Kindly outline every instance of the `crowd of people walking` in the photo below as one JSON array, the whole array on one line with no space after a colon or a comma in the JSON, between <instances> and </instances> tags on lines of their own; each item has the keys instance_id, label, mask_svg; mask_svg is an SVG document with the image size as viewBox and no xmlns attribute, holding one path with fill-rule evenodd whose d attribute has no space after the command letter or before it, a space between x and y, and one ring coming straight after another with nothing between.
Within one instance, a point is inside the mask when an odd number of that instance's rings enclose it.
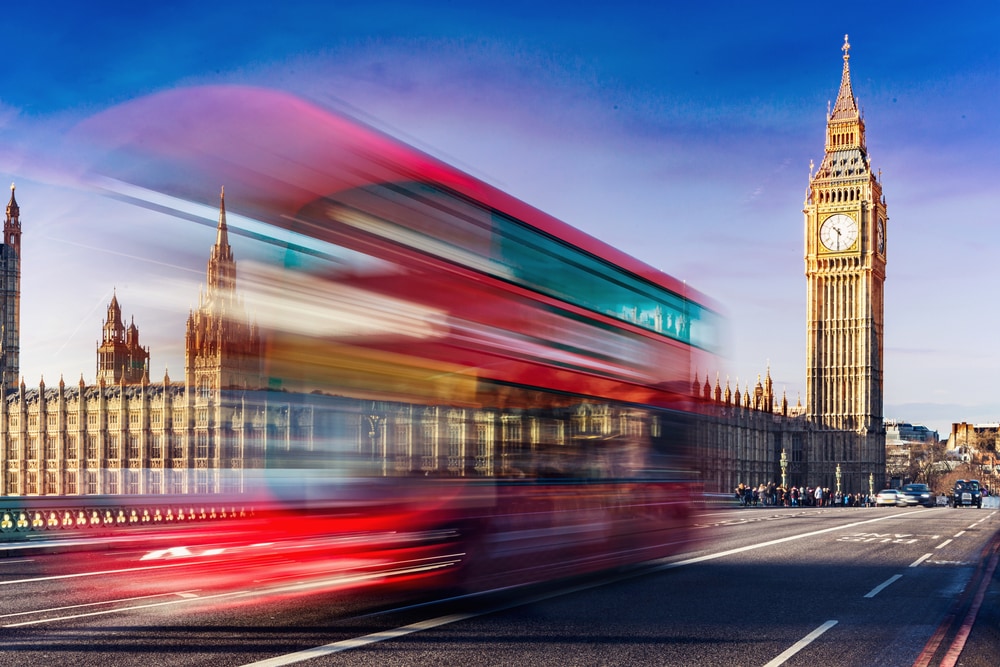
<instances>
[{"instance_id":1,"label":"crowd of people walking","mask_svg":"<svg viewBox=\"0 0 1000 667\"><path fill-rule=\"evenodd\" d=\"M816 507L832 506L849 507L874 507L875 499L873 495L835 492L826 487L793 486L786 488L773 482L766 485L762 483L757 486L747 485L740 483L735 490L735 495L741 507L774 506L797 507L803 506Z\"/></svg>"}]
</instances>

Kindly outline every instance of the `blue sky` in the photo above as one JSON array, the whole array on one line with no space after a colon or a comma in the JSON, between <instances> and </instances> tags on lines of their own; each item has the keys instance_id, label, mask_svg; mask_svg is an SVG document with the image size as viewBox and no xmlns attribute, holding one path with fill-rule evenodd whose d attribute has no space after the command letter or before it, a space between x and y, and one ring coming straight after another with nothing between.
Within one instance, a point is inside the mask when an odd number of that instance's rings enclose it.
<instances>
[{"instance_id":1,"label":"blue sky","mask_svg":"<svg viewBox=\"0 0 1000 667\"><path fill-rule=\"evenodd\" d=\"M1000 170L1000 8L989 2L966 2L958 12L933 3L873 3L835 11L816 3L495 2L323 2L121 3L17 3L3 10L4 62L0 70L0 179L17 182L24 232L21 366L27 382L93 379L100 326L113 289L151 348L153 375L182 373L183 311L197 303L196 290L164 300L164 285L181 269L196 283L202 279L212 231L98 196L80 179L84 162L65 154L61 138L87 118L159 91L208 84L248 84L288 91L331 109L346 111L699 288L723 305L731 327L726 357L711 372L752 384L769 363L773 380L792 402L805 390L805 292L802 205L811 161L822 160L826 105L838 93L844 33L850 33L852 82L866 119L869 152L881 175L889 213L886 301L885 414L947 432L952 421L1000 421L1000 354L994 341L1000 320L992 298L1000 281L998 217ZM221 183L204 183L208 225ZM154 256L133 243L115 242L125 236L151 241L161 250Z\"/></svg>"}]
</instances>

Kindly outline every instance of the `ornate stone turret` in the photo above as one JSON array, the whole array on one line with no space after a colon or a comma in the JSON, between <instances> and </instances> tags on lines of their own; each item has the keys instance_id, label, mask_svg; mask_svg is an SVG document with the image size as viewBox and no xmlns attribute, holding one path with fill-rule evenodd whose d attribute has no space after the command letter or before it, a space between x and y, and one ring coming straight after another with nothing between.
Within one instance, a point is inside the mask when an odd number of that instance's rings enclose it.
<instances>
[{"instance_id":1,"label":"ornate stone turret","mask_svg":"<svg viewBox=\"0 0 1000 667\"><path fill-rule=\"evenodd\" d=\"M102 340L98 347L97 375L99 380L103 380L110 384L139 384L148 369L149 351L139 344L139 333L133 319L128 329L124 326L120 306L115 292L108 307L107 316L102 329Z\"/></svg>"}]
</instances>

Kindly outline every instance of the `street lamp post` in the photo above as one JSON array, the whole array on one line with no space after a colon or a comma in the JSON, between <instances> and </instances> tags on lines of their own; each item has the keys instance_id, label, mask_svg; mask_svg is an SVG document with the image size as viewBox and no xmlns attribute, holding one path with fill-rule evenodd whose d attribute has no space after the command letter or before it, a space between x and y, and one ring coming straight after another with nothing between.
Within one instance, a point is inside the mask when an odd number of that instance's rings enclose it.
<instances>
[{"instance_id":1,"label":"street lamp post","mask_svg":"<svg viewBox=\"0 0 1000 667\"><path fill-rule=\"evenodd\" d=\"M842 476L840 463L838 463L835 470L836 486L836 493L839 494L841 493L841 480Z\"/></svg>"},{"instance_id":2,"label":"street lamp post","mask_svg":"<svg viewBox=\"0 0 1000 667\"><path fill-rule=\"evenodd\" d=\"M783 448L781 453L779 465L780 465L781 475L781 484L783 488L787 489L787 472L788 462L786 452Z\"/></svg>"}]
</instances>

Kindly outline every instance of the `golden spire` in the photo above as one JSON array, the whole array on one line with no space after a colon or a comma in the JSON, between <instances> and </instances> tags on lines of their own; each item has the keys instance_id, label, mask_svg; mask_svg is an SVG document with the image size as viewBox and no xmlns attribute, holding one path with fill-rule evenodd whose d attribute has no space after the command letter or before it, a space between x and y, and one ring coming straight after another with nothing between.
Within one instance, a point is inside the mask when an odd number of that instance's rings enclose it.
<instances>
[{"instance_id":1,"label":"golden spire","mask_svg":"<svg viewBox=\"0 0 1000 667\"><path fill-rule=\"evenodd\" d=\"M844 62L842 75L842 79L836 102L833 107L829 120L846 120L858 118L860 116L851 83L849 64L849 56L850 45L848 41L848 35L845 34L842 49L844 52Z\"/></svg>"}]
</instances>

